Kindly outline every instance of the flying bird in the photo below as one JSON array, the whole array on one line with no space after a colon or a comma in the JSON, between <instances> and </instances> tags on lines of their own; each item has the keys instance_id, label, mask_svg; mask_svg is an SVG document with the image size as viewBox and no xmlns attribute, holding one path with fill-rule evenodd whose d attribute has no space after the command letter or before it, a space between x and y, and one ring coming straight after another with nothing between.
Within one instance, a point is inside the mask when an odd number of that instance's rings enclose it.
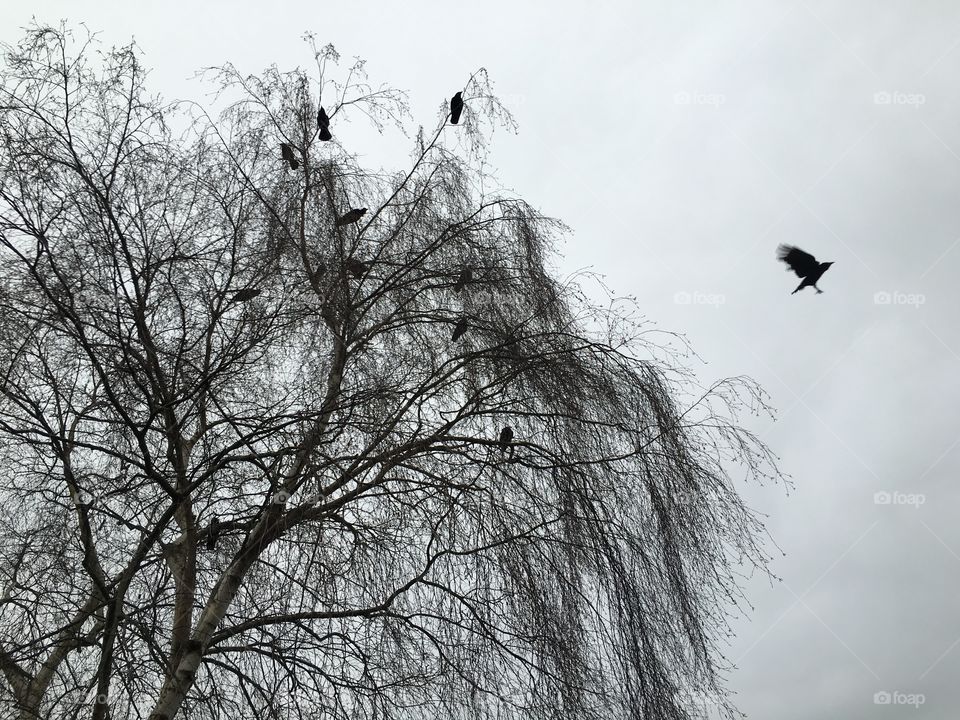
<instances>
[{"instance_id":1,"label":"flying bird","mask_svg":"<svg viewBox=\"0 0 960 720\"><path fill-rule=\"evenodd\" d=\"M261 294L261 289L247 288L234 293L231 299L231 302L245 302L254 298Z\"/></svg>"},{"instance_id":2,"label":"flying bird","mask_svg":"<svg viewBox=\"0 0 960 720\"><path fill-rule=\"evenodd\" d=\"M221 533L221 525L217 516L214 516L211 521L208 531L206 547L207 551L212 551L216 549L216 545Z\"/></svg>"},{"instance_id":3,"label":"flying bird","mask_svg":"<svg viewBox=\"0 0 960 720\"><path fill-rule=\"evenodd\" d=\"M286 143L281 143L281 150L283 159L289 164L290 169L295 170L299 169L299 163L295 156L292 146Z\"/></svg>"},{"instance_id":4,"label":"flying bird","mask_svg":"<svg viewBox=\"0 0 960 720\"><path fill-rule=\"evenodd\" d=\"M453 287L454 291L458 293L461 292L468 283L472 282L473 278L472 270L468 267L466 267L460 273Z\"/></svg>"},{"instance_id":5,"label":"flying bird","mask_svg":"<svg viewBox=\"0 0 960 720\"><path fill-rule=\"evenodd\" d=\"M356 259L350 258L352 259L347 260L345 264L346 269L357 278L360 279L370 270L368 264Z\"/></svg>"},{"instance_id":6,"label":"flying bird","mask_svg":"<svg viewBox=\"0 0 960 720\"><path fill-rule=\"evenodd\" d=\"M451 124L458 124L463 109L464 103L461 96L461 92L457 92L451 99L450 103L451 119Z\"/></svg>"},{"instance_id":7,"label":"flying bird","mask_svg":"<svg viewBox=\"0 0 960 720\"><path fill-rule=\"evenodd\" d=\"M336 220L335 225L338 227L344 226L350 224L357 223L367 211L366 207L357 209L352 209Z\"/></svg>"},{"instance_id":8,"label":"flying bird","mask_svg":"<svg viewBox=\"0 0 960 720\"><path fill-rule=\"evenodd\" d=\"M465 318L461 318L457 323L452 334L451 339L453 341L457 341L464 335L468 328L467 322Z\"/></svg>"},{"instance_id":9,"label":"flying bird","mask_svg":"<svg viewBox=\"0 0 960 720\"><path fill-rule=\"evenodd\" d=\"M329 131L329 127L330 121L322 105L318 111L317 120L319 131L319 139L322 141L328 141L332 139L332 135Z\"/></svg>"},{"instance_id":10,"label":"flying bird","mask_svg":"<svg viewBox=\"0 0 960 720\"><path fill-rule=\"evenodd\" d=\"M819 263L814 256L794 246L781 244L778 248L777 257L788 265L788 271L793 270L799 278L803 278L802 282L791 294L795 293L808 286L813 286L818 294L822 294L816 283L834 262Z\"/></svg>"}]
</instances>

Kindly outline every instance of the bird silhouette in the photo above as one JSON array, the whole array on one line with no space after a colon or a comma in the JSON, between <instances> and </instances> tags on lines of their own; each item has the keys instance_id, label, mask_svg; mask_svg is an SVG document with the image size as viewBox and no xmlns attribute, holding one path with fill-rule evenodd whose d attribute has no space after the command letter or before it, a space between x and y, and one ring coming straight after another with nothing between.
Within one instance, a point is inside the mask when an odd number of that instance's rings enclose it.
<instances>
[{"instance_id":1,"label":"bird silhouette","mask_svg":"<svg viewBox=\"0 0 960 720\"><path fill-rule=\"evenodd\" d=\"M317 120L319 131L319 139L322 141L328 141L332 139L332 135L329 131L329 127L330 121L323 107L321 106L318 111Z\"/></svg>"},{"instance_id":2,"label":"bird silhouette","mask_svg":"<svg viewBox=\"0 0 960 720\"><path fill-rule=\"evenodd\" d=\"M510 451L510 458L513 459L514 448L511 444L514 436L514 432L510 426L505 426L500 433L498 442L501 449L506 452L509 447Z\"/></svg>"},{"instance_id":3,"label":"bird silhouette","mask_svg":"<svg viewBox=\"0 0 960 720\"><path fill-rule=\"evenodd\" d=\"M295 170L299 169L299 163L295 156L292 146L286 143L281 143L281 150L283 159L289 164L290 169Z\"/></svg>"},{"instance_id":4,"label":"bird silhouette","mask_svg":"<svg viewBox=\"0 0 960 720\"><path fill-rule=\"evenodd\" d=\"M468 328L467 322L465 318L460 318L456 324L453 332L451 338L452 341L457 341L464 335Z\"/></svg>"},{"instance_id":5,"label":"bird silhouette","mask_svg":"<svg viewBox=\"0 0 960 720\"><path fill-rule=\"evenodd\" d=\"M468 283L472 282L473 278L472 270L468 267L466 267L460 273L453 287L454 291L458 293L461 292Z\"/></svg>"},{"instance_id":6,"label":"bird silhouette","mask_svg":"<svg viewBox=\"0 0 960 720\"><path fill-rule=\"evenodd\" d=\"M457 92L451 99L450 103L451 119L451 124L458 124L463 109L464 103L460 92Z\"/></svg>"},{"instance_id":7,"label":"bird silhouette","mask_svg":"<svg viewBox=\"0 0 960 720\"><path fill-rule=\"evenodd\" d=\"M356 259L352 258L346 261L344 265L347 270L357 278L360 279L370 270L368 264Z\"/></svg>"},{"instance_id":8,"label":"bird silhouette","mask_svg":"<svg viewBox=\"0 0 960 720\"><path fill-rule=\"evenodd\" d=\"M344 226L350 224L357 223L367 211L366 207L357 209L352 209L336 220L335 225L338 227Z\"/></svg>"},{"instance_id":9,"label":"bird silhouette","mask_svg":"<svg viewBox=\"0 0 960 720\"><path fill-rule=\"evenodd\" d=\"M782 244L778 247L777 258L788 265L787 269L795 272L797 276L803 279L800 284L791 294L795 293L808 286L812 286L818 294L822 294L816 283L834 262L819 263L814 256L794 246Z\"/></svg>"},{"instance_id":10,"label":"bird silhouette","mask_svg":"<svg viewBox=\"0 0 960 720\"><path fill-rule=\"evenodd\" d=\"M210 523L207 536L206 548L209 552L215 550L221 533L221 524L217 516L214 516Z\"/></svg>"},{"instance_id":11,"label":"bird silhouette","mask_svg":"<svg viewBox=\"0 0 960 720\"><path fill-rule=\"evenodd\" d=\"M231 299L231 302L245 302L254 298L261 294L261 289L247 288L234 293Z\"/></svg>"}]
</instances>

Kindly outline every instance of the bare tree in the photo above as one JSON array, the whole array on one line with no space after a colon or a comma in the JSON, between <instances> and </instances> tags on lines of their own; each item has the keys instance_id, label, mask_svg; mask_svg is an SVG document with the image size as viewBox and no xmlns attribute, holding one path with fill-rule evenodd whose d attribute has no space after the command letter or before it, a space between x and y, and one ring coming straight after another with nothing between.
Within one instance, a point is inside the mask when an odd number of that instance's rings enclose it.
<instances>
[{"instance_id":1,"label":"bare tree","mask_svg":"<svg viewBox=\"0 0 960 720\"><path fill-rule=\"evenodd\" d=\"M768 559L756 540L763 527L738 497L728 473L736 466L755 479L780 477L765 446L736 423L738 408L764 409L762 393L748 378L727 379L703 390L621 302L598 308L574 280L559 283L546 266L560 224L492 185L482 161L490 121L509 121L480 71L461 90L465 105L460 125L448 124L451 89L444 90L435 131L417 135L409 168L398 175L369 172L336 139L346 116L365 116L380 127L407 122L404 94L369 84L359 61L336 83L338 57L331 46L316 51L317 70L244 76L228 65L215 73L217 114L148 97L136 47L107 50L62 28L33 27L19 46L6 48L0 100L0 461L3 485L0 509L0 656L2 717L18 718L641 718L693 718L698 697L714 697L728 716L720 648L741 562L764 568ZM332 142L318 141L318 108L323 105ZM357 222L337 221L365 207Z\"/></svg>"}]
</instances>

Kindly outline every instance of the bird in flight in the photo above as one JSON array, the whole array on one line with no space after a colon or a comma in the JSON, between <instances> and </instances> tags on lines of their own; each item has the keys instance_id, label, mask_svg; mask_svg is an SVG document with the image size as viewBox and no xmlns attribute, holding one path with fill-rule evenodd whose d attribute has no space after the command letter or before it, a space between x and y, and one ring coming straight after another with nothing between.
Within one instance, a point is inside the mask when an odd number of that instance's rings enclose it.
<instances>
[{"instance_id":1,"label":"bird in flight","mask_svg":"<svg viewBox=\"0 0 960 720\"><path fill-rule=\"evenodd\" d=\"M788 265L787 269L795 272L798 277L802 278L802 282L791 294L795 293L808 286L812 286L818 294L822 294L816 283L834 262L819 263L814 256L794 246L782 244L778 247L777 258Z\"/></svg>"},{"instance_id":2,"label":"bird in flight","mask_svg":"<svg viewBox=\"0 0 960 720\"><path fill-rule=\"evenodd\" d=\"M339 227L358 222L367 211L366 207L357 209L352 209L336 220L335 225Z\"/></svg>"},{"instance_id":3,"label":"bird in flight","mask_svg":"<svg viewBox=\"0 0 960 720\"><path fill-rule=\"evenodd\" d=\"M332 139L332 135L329 131L329 127L330 121L322 105L318 111L317 120L319 131L319 139L322 141L328 141Z\"/></svg>"},{"instance_id":4,"label":"bird in flight","mask_svg":"<svg viewBox=\"0 0 960 720\"><path fill-rule=\"evenodd\" d=\"M450 103L451 119L451 124L458 124L464 104L461 94L461 92L457 92L451 99Z\"/></svg>"},{"instance_id":5,"label":"bird in flight","mask_svg":"<svg viewBox=\"0 0 960 720\"><path fill-rule=\"evenodd\" d=\"M292 170L297 170L299 166L299 163L295 156L292 146L286 143L281 143L281 151L283 159L287 162Z\"/></svg>"}]
</instances>

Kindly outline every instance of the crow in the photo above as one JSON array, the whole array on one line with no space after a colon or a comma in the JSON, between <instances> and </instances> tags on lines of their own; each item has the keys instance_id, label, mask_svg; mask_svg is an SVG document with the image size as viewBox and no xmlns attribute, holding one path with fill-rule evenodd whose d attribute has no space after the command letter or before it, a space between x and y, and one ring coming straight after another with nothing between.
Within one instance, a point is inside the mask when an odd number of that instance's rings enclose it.
<instances>
[{"instance_id":1,"label":"crow","mask_svg":"<svg viewBox=\"0 0 960 720\"><path fill-rule=\"evenodd\" d=\"M461 292L468 283L472 282L473 278L472 270L468 267L465 267L459 275L453 287L454 291L458 293Z\"/></svg>"},{"instance_id":2,"label":"crow","mask_svg":"<svg viewBox=\"0 0 960 720\"><path fill-rule=\"evenodd\" d=\"M513 457L514 448L511 444L514 436L514 432L510 426L505 426L501 431L498 442L502 450L506 452L509 447L510 451L510 457Z\"/></svg>"},{"instance_id":3,"label":"crow","mask_svg":"<svg viewBox=\"0 0 960 720\"><path fill-rule=\"evenodd\" d=\"M290 169L295 170L299 169L299 163L296 158L291 145L285 143L281 143L281 150L283 159L289 164Z\"/></svg>"},{"instance_id":4,"label":"crow","mask_svg":"<svg viewBox=\"0 0 960 720\"><path fill-rule=\"evenodd\" d=\"M322 141L328 141L332 139L332 135L329 131L329 127L330 121L322 105L318 111L317 120L319 131L319 139Z\"/></svg>"},{"instance_id":5,"label":"crow","mask_svg":"<svg viewBox=\"0 0 960 720\"><path fill-rule=\"evenodd\" d=\"M367 211L366 207L358 209L352 209L336 220L335 225L339 227L358 222Z\"/></svg>"},{"instance_id":6,"label":"crow","mask_svg":"<svg viewBox=\"0 0 960 720\"><path fill-rule=\"evenodd\" d=\"M457 341L464 335L468 328L468 325L466 319L462 318L456 323L451 339L453 341Z\"/></svg>"},{"instance_id":7,"label":"crow","mask_svg":"<svg viewBox=\"0 0 960 720\"><path fill-rule=\"evenodd\" d=\"M234 293L230 302L244 302L252 299L261 294L261 289L247 288Z\"/></svg>"},{"instance_id":8,"label":"crow","mask_svg":"<svg viewBox=\"0 0 960 720\"><path fill-rule=\"evenodd\" d=\"M461 96L461 92L457 92L451 99L450 103L451 119L451 124L458 124L463 109L464 103Z\"/></svg>"},{"instance_id":9,"label":"crow","mask_svg":"<svg viewBox=\"0 0 960 720\"><path fill-rule=\"evenodd\" d=\"M214 516L211 521L208 531L206 547L207 551L212 551L216 549L216 545L221 533L221 525L217 516Z\"/></svg>"},{"instance_id":10,"label":"crow","mask_svg":"<svg viewBox=\"0 0 960 720\"><path fill-rule=\"evenodd\" d=\"M368 264L356 259L348 259L345 264L345 268L358 279L361 279L369 270Z\"/></svg>"},{"instance_id":11,"label":"crow","mask_svg":"<svg viewBox=\"0 0 960 720\"><path fill-rule=\"evenodd\" d=\"M814 256L794 246L781 244L778 248L777 257L788 265L788 271L793 270L799 278L803 278L802 282L791 294L795 293L808 286L813 286L818 294L822 294L816 283L834 262L818 263Z\"/></svg>"}]
</instances>

